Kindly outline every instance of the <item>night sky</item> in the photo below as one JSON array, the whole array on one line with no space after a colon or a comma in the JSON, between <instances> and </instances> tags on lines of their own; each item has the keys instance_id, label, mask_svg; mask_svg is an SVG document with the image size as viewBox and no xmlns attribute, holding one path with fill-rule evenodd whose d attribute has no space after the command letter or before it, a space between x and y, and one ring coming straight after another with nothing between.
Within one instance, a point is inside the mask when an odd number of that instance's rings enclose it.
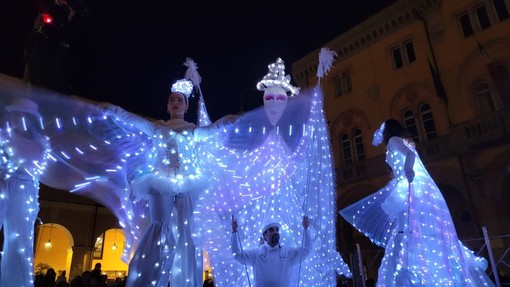
<instances>
[{"instance_id":1,"label":"night sky","mask_svg":"<svg viewBox=\"0 0 510 287\"><path fill-rule=\"evenodd\" d=\"M67 72L72 80L73 94L98 101L105 101L119 105L132 112L158 119L167 119L166 104L170 84L177 79L183 78L186 68L182 64L188 56L197 62L202 80L201 87L210 116L214 120L227 113L236 113L262 104L261 92L256 90L255 85L267 72L267 66L280 57L286 62L286 71L289 75L293 62L321 47L341 33L395 0L375 0L311 1L305 5L298 1L238 1L228 5L218 1L185 1L177 5L176 1L108 0L74 0L71 4L78 11L69 25L67 35L71 64ZM22 78L24 64L23 55L24 46L37 14L36 2L29 0L0 0L0 72ZM192 108L196 98L191 102Z\"/></svg>"}]
</instances>

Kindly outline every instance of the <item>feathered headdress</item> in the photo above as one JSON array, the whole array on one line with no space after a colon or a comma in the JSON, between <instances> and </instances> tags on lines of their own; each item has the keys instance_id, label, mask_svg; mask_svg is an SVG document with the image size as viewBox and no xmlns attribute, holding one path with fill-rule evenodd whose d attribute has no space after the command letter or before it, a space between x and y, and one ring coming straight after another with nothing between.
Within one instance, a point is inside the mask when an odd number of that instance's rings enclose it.
<instances>
[{"instance_id":1,"label":"feathered headdress","mask_svg":"<svg viewBox=\"0 0 510 287\"><path fill-rule=\"evenodd\" d=\"M193 89L193 85L191 81L183 79L179 79L181 80L177 80L171 87L171 92L173 93L177 93L182 94L188 101L188 99L191 94Z\"/></svg>"}]
</instances>

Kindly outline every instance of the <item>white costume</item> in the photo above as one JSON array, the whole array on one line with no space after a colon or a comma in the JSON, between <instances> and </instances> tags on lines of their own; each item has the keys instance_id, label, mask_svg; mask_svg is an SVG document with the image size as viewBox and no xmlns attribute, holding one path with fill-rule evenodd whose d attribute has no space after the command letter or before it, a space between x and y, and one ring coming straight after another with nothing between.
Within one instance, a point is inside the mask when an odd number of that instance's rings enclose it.
<instances>
[{"instance_id":1,"label":"white costume","mask_svg":"<svg viewBox=\"0 0 510 287\"><path fill-rule=\"evenodd\" d=\"M198 286L201 282L201 271L197 265L201 266L201 255L196 255L195 244L192 237L192 229L191 218L197 197L207 184L207 179L201 172L197 165L197 160L195 152L195 143L199 141L199 134L206 135L203 129L197 129L195 124L179 119L164 121L152 122L130 113L116 106L111 106L106 113L118 120L131 124L153 140L153 149L150 157L151 161L142 163L142 171L132 175L131 184L132 200L137 201L147 201L150 214L150 225L145 232L130 263L127 286L143 286L147 285L167 287L168 281L177 286ZM181 264L175 264L174 257L180 260ZM173 227L177 226L177 232L174 236Z\"/></svg>"},{"instance_id":2,"label":"white costume","mask_svg":"<svg viewBox=\"0 0 510 287\"><path fill-rule=\"evenodd\" d=\"M438 187L427 171L413 145L401 137L391 135L387 144L386 161L390 166L395 176L389 184L378 192L363 199L340 211L344 218L378 245L386 249L378 273L377 286L383 287L414 286L448 286L452 287L463 286L494 286L485 273L487 262L482 258L477 256L459 241L448 207ZM384 127L384 123L375 135L374 145L381 144ZM412 179L411 185L408 178Z\"/></svg>"},{"instance_id":3,"label":"white costume","mask_svg":"<svg viewBox=\"0 0 510 287\"><path fill-rule=\"evenodd\" d=\"M304 232L304 240L301 247L292 247L276 245L275 247L272 247L266 242L257 248L248 250L241 250L238 233L232 233L231 241L232 243L232 252L235 258L239 263L253 266L255 282L254 287L292 287L298 285L298 267L306 258L312 250L310 232L306 229Z\"/></svg>"},{"instance_id":4,"label":"white costume","mask_svg":"<svg viewBox=\"0 0 510 287\"><path fill-rule=\"evenodd\" d=\"M40 116L37 112L37 106L33 102L26 99L18 99L16 103L6 107L9 113L3 118L0 130L0 149L1 153L0 172L0 223L4 229L4 236L3 255L1 259L1 267L0 287L9 287L14 285L22 287L33 287L33 260L34 226L39 210L38 196L39 192L39 176L44 168L48 152L47 140L41 133L41 128L38 123Z\"/></svg>"},{"instance_id":5,"label":"white costume","mask_svg":"<svg viewBox=\"0 0 510 287\"><path fill-rule=\"evenodd\" d=\"M208 251L213 267L216 286L249 286L254 277L254 270L239 263L231 263L234 259L231 252L229 225L233 214L243 228L239 232L239 242L243 249L256 249L262 222L284 222L283 233L279 241L284 246L300 246L303 241L302 215L310 217L310 255L299 264L299 278L291 282L295 286L332 286L337 283L337 275L351 276L349 268L336 249L335 219L336 209L334 173L328 128L323 111L321 88L301 91L290 85L290 76L285 75L283 60L277 59L276 63L270 64L268 73L258 85L258 89L264 89L264 107L243 114L236 123L232 137L225 141L223 150L218 150L213 158L222 160L223 168L212 179L216 181L208 188L208 203L202 215L207 228L204 232L204 248ZM221 226L222 232L216 232L212 226ZM249 152L239 152L235 150L247 148Z\"/></svg>"}]
</instances>

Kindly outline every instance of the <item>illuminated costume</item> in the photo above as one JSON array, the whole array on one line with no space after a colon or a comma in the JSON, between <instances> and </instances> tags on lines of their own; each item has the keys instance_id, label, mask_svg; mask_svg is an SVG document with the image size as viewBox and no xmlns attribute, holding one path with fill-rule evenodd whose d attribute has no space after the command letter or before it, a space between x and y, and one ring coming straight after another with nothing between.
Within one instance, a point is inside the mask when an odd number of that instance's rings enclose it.
<instances>
[{"instance_id":1,"label":"illuminated costume","mask_svg":"<svg viewBox=\"0 0 510 287\"><path fill-rule=\"evenodd\" d=\"M276 63L268 65L269 72L259 84L259 88L264 90L264 107L243 114L236 123L231 137L226 139L224 146L218 153L225 152L213 158L220 158L223 169L214 171L216 181L208 189L206 202L213 202L213 207L204 205L203 220L205 224L204 237L204 247L209 253L217 286L249 286L255 276L252 268L239 263L232 263L233 258L230 244L230 221L233 214L243 228L239 232L240 247L247 250L257 248L262 223L271 221L283 223L281 227L283 233L280 241L283 246L301 246L304 238L301 222L303 214L310 217L310 233L312 249L308 257L296 266L297 274L289 284L293 286L334 286L338 275L342 274L350 278L350 270L336 250L335 217L335 188L328 129L322 107L322 93L320 89L300 91L295 97L298 89L290 90L290 77L285 75L284 66L282 59L277 59ZM221 226L223 232L217 232L209 226ZM248 149L248 152L234 152L238 149ZM290 93L289 98L285 92Z\"/></svg>"},{"instance_id":2,"label":"illuminated costume","mask_svg":"<svg viewBox=\"0 0 510 287\"><path fill-rule=\"evenodd\" d=\"M172 280L179 282L186 281L186 284L175 283L181 286L195 286L202 281L201 253L196 253L192 235L193 227L188 219L193 211L194 190L199 192L206 183L197 164L197 153L194 149L207 134L206 130L180 120L173 120L163 123L154 123L123 111L119 108L111 107L111 117L105 115L105 110L95 105L69 97L62 96L45 90L33 89L28 93L21 82L9 78L1 78L0 91L16 91L29 95L33 101L39 104L44 126L43 134L48 138L52 148L49 154L48 164L40 179L42 183L54 188L68 191L91 198L108 208L115 214L126 235L126 242L122 257L125 262L130 262L136 251L152 253L147 257L147 262L137 262L138 257L133 259L133 274L141 273L146 280L138 286L149 285L154 280L159 280L158 286L167 286L173 259L164 257L179 254L179 272L172 274ZM159 267L156 273L151 273L155 264ZM161 239L161 245L157 246L157 238ZM13 94L5 99L18 97ZM142 242L142 235L149 239ZM132 122L123 122L122 117ZM174 232L178 233L177 237L173 237ZM14 284L20 281L9 281Z\"/></svg>"},{"instance_id":3,"label":"illuminated costume","mask_svg":"<svg viewBox=\"0 0 510 287\"><path fill-rule=\"evenodd\" d=\"M37 111L37 105L28 99L20 98L11 105L6 106L7 113L2 115L2 123L0 129L0 149L1 153L0 172L0 221L3 226L4 232L3 254L1 258L1 268L0 287L14 286L29 287L34 285L33 262L34 225L39 211L38 195L39 191L39 177L44 169L49 149L47 140L41 133L40 115Z\"/></svg>"},{"instance_id":4,"label":"illuminated costume","mask_svg":"<svg viewBox=\"0 0 510 287\"><path fill-rule=\"evenodd\" d=\"M395 120L391 119L383 123L375 133L373 144L378 145L383 141L387 144L386 160L393 172L394 178L381 190L340 211L344 218L378 245L386 249L378 272L377 286L452 286L494 286L485 273L487 263L483 258L477 257L459 241L446 203L439 189L425 168L414 147L403 135L404 128Z\"/></svg>"},{"instance_id":5,"label":"illuminated costume","mask_svg":"<svg viewBox=\"0 0 510 287\"><path fill-rule=\"evenodd\" d=\"M238 233L232 233L232 251L236 260L242 264L254 267L254 286L275 286L282 287L286 286L291 287L296 286L298 271L297 267L309 254L311 250L311 239L309 230L305 230L303 245L298 247L291 247L278 245L271 247L266 241L257 248L248 250L241 250Z\"/></svg>"},{"instance_id":6,"label":"illuminated costume","mask_svg":"<svg viewBox=\"0 0 510 287\"><path fill-rule=\"evenodd\" d=\"M208 183L207 177L200 168L197 156L197 145L211 134L218 130L213 127L199 127L182 119L152 122L125 111L119 107L110 105L105 113L116 121L121 121L130 125L152 139L152 150L145 165L145 170L133 175L130 180L131 192L131 198L134 202L147 201L147 208L150 214L150 226L143 232L143 236L130 263L127 286L142 286L149 285L166 287L170 281L174 286L198 286L201 282L201 270L197 270L197 262L202 260L201 254L197 255L195 249L196 245L192 236L194 229L192 217L196 201L200 193L204 190ZM182 80L175 83L172 87L172 92L188 98L193 87L190 81ZM174 227L176 233L174 237Z\"/></svg>"}]
</instances>

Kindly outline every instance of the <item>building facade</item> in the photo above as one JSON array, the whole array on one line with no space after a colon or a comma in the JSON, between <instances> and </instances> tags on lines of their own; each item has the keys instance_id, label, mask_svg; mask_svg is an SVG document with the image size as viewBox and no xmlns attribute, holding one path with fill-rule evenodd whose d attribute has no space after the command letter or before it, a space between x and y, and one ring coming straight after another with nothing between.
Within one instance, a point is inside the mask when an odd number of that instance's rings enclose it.
<instances>
[{"instance_id":1,"label":"building facade","mask_svg":"<svg viewBox=\"0 0 510 287\"><path fill-rule=\"evenodd\" d=\"M440 188L448 205L460 239L468 246L488 259L488 250L484 246L484 229L489 237L492 251L500 273L509 273L508 263L510 258L507 253L510 243L510 21L508 0L399 0L324 45L337 53L334 65L327 76L320 81L324 94L324 108L329 125L337 182L337 206L339 210L373 193L383 187L389 181L385 159L385 148L371 145L374 132L385 119L394 118L402 122L413 135L419 153L429 172ZM367 278L375 278L383 250L374 245L339 216L337 224L337 245L345 260L352 263L359 243ZM319 48L294 63L292 67L293 78L302 88L313 87L316 81Z\"/></svg>"}]
</instances>

